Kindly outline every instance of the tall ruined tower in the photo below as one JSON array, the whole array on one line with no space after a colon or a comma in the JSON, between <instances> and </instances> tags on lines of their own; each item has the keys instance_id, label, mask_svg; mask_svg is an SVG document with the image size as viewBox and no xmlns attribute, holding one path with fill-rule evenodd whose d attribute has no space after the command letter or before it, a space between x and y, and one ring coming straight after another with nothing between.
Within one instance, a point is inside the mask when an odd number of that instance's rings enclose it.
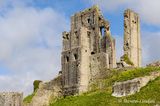
<instances>
[{"instance_id":1,"label":"tall ruined tower","mask_svg":"<svg viewBox=\"0 0 160 106\"><path fill-rule=\"evenodd\" d=\"M141 65L141 46L140 31L140 20L138 14L129 9L127 9L126 11L125 9L124 16L124 54L128 55L129 58L133 63L135 67L140 67Z\"/></svg>"},{"instance_id":2,"label":"tall ruined tower","mask_svg":"<svg viewBox=\"0 0 160 106\"><path fill-rule=\"evenodd\" d=\"M110 30L109 22L105 20L104 19L98 7L97 6L93 6L93 7L77 13L71 17L71 28L70 32L63 32L63 38L62 36L63 42L63 47L61 56L62 72L62 78L63 94L66 95L73 95L77 93L80 93L88 91L88 87L89 83L92 78L92 76L96 75L100 69L99 68L103 67L112 68L116 67L115 44L115 40L111 37Z\"/></svg>"}]
</instances>

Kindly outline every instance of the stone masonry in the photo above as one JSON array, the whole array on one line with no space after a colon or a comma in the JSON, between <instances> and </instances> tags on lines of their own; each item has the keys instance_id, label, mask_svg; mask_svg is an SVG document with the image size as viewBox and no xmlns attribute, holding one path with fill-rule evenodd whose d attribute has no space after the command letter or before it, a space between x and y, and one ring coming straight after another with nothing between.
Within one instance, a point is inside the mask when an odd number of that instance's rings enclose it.
<instances>
[{"instance_id":1,"label":"stone masonry","mask_svg":"<svg viewBox=\"0 0 160 106\"><path fill-rule=\"evenodd\" d=\"M32 99L31 103L24 103L24 106L49 106L50 100L54 98L57 99L55 98L60 98L62 95L62 84L61 80L62 82L62 76L60 72L59 75L57 77L50 81L46 82L40 82L39 87L36 92Z\"/></svg>"},{"instance_id":2,"label":"stone masonry","mask_svg":"<svg viewBox=\"0 0 160 106\"><path fill-rule=\"evenodd\" d=\"M140 31L140 19L137 13L136 13L129 9L127 9L126 11L125 9L124 16L124 54L128 55L129 59L132 61L135 67L140 67L141 65L141 50L142 52L141 47Z\"/></svg>"},{"instance_id":3,"label":"stone masonry","mask_svg":"<svg viewBox=\"0 0 160 106\"><path fill-rule=\"evenodd\" d=\"M149 81L151 81L155 79L160 76L160 72L154 72L150 73L150 75L142 77L134 78L134 79L121 82L115 82L115 84L113 86L113 91L112 96L119 97L131 95L137 93L135 92L139 92L141 88L147 85Z\"/></svg>"},{"instance_id":4,"label":"stone masonry","mask_svg":"<svg viewBox=\"0 0 160 106\"><path fill-rule=\"evenodd\" d=\"M63 32L63 47L61 59L62 69L62 78L63 94L66 95L72 95L77 94L88 91L88 87L91 77L93 71L95 75L99 70L98 66L99 67L116 68L116 60L115 43L115 39L112 38L110 31L110 26L108 21L104 19L98 7L97 6L93 6L93 7L77 13L71 17L71 28L70 32Z\"/></svg>"},{"instance_id":5,"label":"stone masonry","mask_svg":"<svg viewBox=\"0 0 160 106\"><path fill-rule=\"evenodd\" d=\"M12 92L1 92L0 95L0 106L22 106L23 98L23 94L22 93Z\"/></svg>"}]
</instances>

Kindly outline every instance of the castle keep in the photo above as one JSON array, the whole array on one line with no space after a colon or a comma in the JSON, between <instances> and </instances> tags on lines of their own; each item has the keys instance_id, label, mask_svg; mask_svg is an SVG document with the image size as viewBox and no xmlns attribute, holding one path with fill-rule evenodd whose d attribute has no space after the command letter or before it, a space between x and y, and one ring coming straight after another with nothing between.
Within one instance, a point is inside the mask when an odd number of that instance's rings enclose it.
<instances>
[{"instance_id":1,"label":"castle keep","mask_svg":"<svg viewBox=\"0 0 160 106\"><path fill-rule=\"evenodd\" d=\"M141 50L140 29L140 20L138 14L129 9L127 9L126 11L125 9L124 16L124 54L128 55L129 58L133 63L135 67L140 67L141 65L141 51L143 50Z\"/></svg>"},{"instance_id":2,"label":"castle keep","mask_svg":"<svg viewBox=\"0 0 160 106\"><path fill-rule=\"evenodd\" d=\"M115 68L116 66L116 61L115 44L115 40L111 35L110 30L110 26L108 21L104 19L99 9L97 6L93 6L93 7L78 13L71 17L71 28L70 32L63 32L63 47L61 59L62 69L62 81L63 91L65 95L68 95L77 93L81 93L87 91L88 91L88 86L89 82L92 78L93 74L97 74L100 67Z\"/></svg>"}]
</instances>

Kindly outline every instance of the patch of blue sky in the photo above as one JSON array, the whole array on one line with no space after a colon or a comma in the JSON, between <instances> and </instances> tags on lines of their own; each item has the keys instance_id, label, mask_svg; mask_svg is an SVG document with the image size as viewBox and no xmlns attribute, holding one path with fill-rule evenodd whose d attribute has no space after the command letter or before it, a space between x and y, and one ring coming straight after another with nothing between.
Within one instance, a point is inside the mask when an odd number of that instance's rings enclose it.
<instances>
[{"instance_id":1,"label":"patch of blue sky","mask_svg":"<svg viewBox=\"0 0 160 106\"><path fill-rule=\"evenodd\" d=\"M141 30L148 32L154 32L155 33L160 31L160 27L159 26L151 25L143 23L141 23Z\"/></svg>"},{"instance_id":2,"label":"patch of blue sky","mask_svg":"<svg viewBox=\"0 0 160 106\"><path fill-rule=\"evenodd\" d=\"M68 15L70 15L80 10L83 10L86 6L82 0L77 0L79 1L75 0L53 0L55 1L51 0L34 0L31 5L34 7L43 8L49 7L54 8L54 9L59 11L60 12L64 12Z\"/></svg>"},{"instance_id":3,"label":"patch of blue sky","mask_svg":"<svg viewBox=\"0 0 160 106\"><path fill-rule=\"evenodd\" d=\"M110 25L111 34L114 35L124 36L123 35L123 12L114 13L110 13L106 12L104 14L105 19L109 21Z\"/></svg>"},{"instance_id":4,"label":"patch of blue sky","mask_svg":"<svg viewBox=\"0 0 160 106\"><path fill-rule=\"evenodd\" d=\"M0 65L0 75L7 75L11 73L9 69L5 66L4 65Z\"/></svg>"},{"instance_id":5,"label":"patch of blue sky","mask_svg":"<svg viewBox=\"0 0 160 106\"><path fill-rule=\"evenodd\" d=\"M41 48L50 49L51 47L50 46L45 39L46 38L42 38L41 41L37 42L34 42L29 45L30 47L37 48Z\"/></svg>"}]
</instances>

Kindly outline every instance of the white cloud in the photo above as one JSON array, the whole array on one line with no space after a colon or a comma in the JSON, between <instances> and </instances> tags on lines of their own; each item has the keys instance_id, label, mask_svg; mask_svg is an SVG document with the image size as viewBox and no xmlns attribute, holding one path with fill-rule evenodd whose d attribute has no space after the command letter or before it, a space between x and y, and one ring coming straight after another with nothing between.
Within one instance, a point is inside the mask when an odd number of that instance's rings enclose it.
<instances>
[{"instance_id":1,"label":"white cloud","mask_svg":"<svg viewBox=\"0 0 160 106\"><path fill-rule=\"evenodd\" d=\"M25 94L31 91L32 87L33 80L37 79L44 80L48 80L54 78L57 73L60 69L60 63L61 41L61 35L62 31L67 30L69 24L68 23L64 16L51 8L37 9L32 7L28 7L23 5L24 6L15 6L11 9L8 9L0 18L0 62L2 62L6 67L10 69L10 72L6 75L0 75L0 91L23 91L26 93Z\"/></svg>"}]
</instances>

